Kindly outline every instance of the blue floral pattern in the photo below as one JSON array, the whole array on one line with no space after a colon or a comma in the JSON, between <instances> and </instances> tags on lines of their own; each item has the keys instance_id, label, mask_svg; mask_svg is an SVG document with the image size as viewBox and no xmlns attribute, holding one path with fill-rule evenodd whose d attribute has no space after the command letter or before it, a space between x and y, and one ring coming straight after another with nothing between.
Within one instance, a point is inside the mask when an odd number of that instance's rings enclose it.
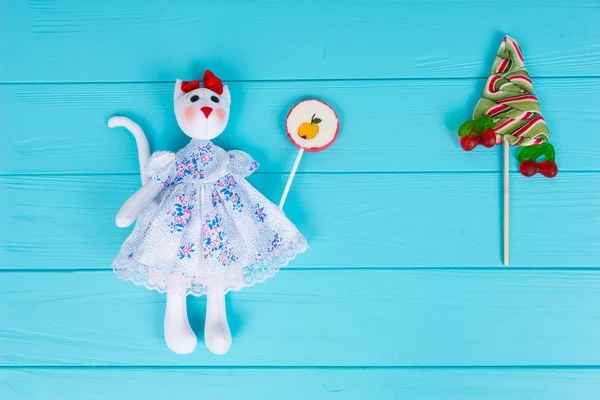
<instances>
[{"instance_id":1,"label":"blue floral pattern","mask_svg":"<svg viewBox=\"0 0 600 400\"><path fill-rule=\"evenodd\" d=\"M215 184L216 189L222 196L225 201L231 203L233 210L240 212L242 211L243 205L236 191L237 182L232 175L228 175L218 180ZM213 201L213 205L215 205L214 200Z\"/></svg>"},{"instance_id":2,"label":"blue floral pattern","mask_svg":"<svg viewBox=\"0 0 600 400\"><path fill-rule=\"evenodd\" d=\"M213 148L212 144L209 142L197 146L196 151L193 151L186 155L177 155L175 165L176 176L173 184L176 184L182 181L188 175L195 179L202 179L206 177L203 167L206 167L212 160L212 154Z\"/></svg>"},{"instance_id":3,"label":"blue floral pattern","mask_svg":"<svg viewBox=\"0 0 600 400\"><path fill-rule=\"evenodd\" d=\"M193 248L195 244L190 242L185 245L180 246L180 249L178 253L179 259L190 258L195 251L195 249Z\"/></svg>"},{"instance_id":4,"label":"blue floral pattern","mask_svg":"<svg viewBox=\"0 0 600 400\"><path fill-rule=\"evenodd\" d=\"M270 243L269 253L270 252L274 252L280 245L282 240L279 234L280 233L275 233Z\"/></svg>"},{"instance_id":5,"label":"blue floral pattern","mask_svg":"<svg viewBox=\"0 0 600 400\"><path fill-rule=\"evenodd\" d=\"M212 206L215 207L219 204L224 204L224 202L220 195L219 196L219 192L217 189L213 188L212 190L211 199Z\"/></svg>"},{"instance_id":6,"label":"blue floral pattern","mask_svg":"<svg viewBox=\"0 0 600 400\"><path fill-rule=\"evenodd\" d=\"M225 233L222 228L222 218L218 215L211 217L208 213L205 217L206 219L203 225L204 249L204 258L207 259L211 257L219 260L224 265L228 265L237 260L237 258L234 254Z\"/></svg>"},{"instance_id":7,"label":"blue floral pattern","mask_svg":"<svg viewBox=\"0 0 600 400\"><path fill-rule=\"evenodd\" d=\"M176 232L182 232L184 228L188 223L191 216L191 212L194 208L194 204L193 204L196 200L196 192L192 191L189 198L184 194L177 196L177 199L173 206L173 209L168 210L167 214L173 217L173 219L169 224L169 226L171 233Z\"/></svg>"},{"instance_id":8,"label":"blue floral pattern","mask_svg":"<svg viewBox=\"0 0 600 400\"><path fill-rule=\"evenodd\" d=\"M249 286L272 276L298 254L307 249L306 240L277 206L273 204L248 183L245 178L259 166L247 153L239 151L226 152L208 141L194 140L176 154L165 152L154 153L148 162L148 176L164 184L164 189L142 212L131 235L127 238L113 264L114 270L123 278L162 292L175 290L196 295L204 294L210 285L218 285L227 291Z\"/></svg>"},{"instance_id":9,"label":"blue floral pattern","mask_svg":"<svg viewBox=\"0 0 600 400\"><path fill-rule=\"evenodd\" d=\"M258 221L259 222L264 223L265 219L267 216L267 215L264 210L266 208L262 207L261 207L260 203L256 203L254 213Z\"/></svg>"}]
</instances>

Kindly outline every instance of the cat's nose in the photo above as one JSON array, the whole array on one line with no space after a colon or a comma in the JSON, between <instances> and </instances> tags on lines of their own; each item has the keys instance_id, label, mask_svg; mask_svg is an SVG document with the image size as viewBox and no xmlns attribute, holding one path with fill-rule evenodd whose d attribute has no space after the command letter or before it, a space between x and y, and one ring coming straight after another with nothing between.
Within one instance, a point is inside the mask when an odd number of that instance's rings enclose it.
<instances>
[{"instance_id":1,"label":"cat's nose","mask_svg":"<svg viewBox=\"0 0 600 400\"><path fill-rule=\"evenodd\" d=\"M207 119L212 112L214 110L210 107L206 107L206 106L199 109L204 113L204 114Z\"/></svg>"}]
</instances>

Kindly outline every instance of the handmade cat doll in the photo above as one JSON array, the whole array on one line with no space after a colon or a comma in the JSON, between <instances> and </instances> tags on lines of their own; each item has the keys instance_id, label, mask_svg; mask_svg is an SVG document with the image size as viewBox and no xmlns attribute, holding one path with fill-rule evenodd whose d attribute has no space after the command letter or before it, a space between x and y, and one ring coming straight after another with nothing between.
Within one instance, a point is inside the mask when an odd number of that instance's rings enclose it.
<instances>
[{"instance_id":1,"label":"handmade cat doll","mask_svg":"<svg viewBox=\"0 0 600 400\"><path fill-rule=\"evenodd\" d=\"M123 126L135 136L138 149L143 186L125 202L115 218L118 227L127 227L137 219L135 227L113 262L113 269L121 278L167 294L164 328L165 341L171 350L180 354L192 352L196 348L197 340L188 322L186 307L186 295L207 295L205 343L214 354L226 354L231 344L231 336L227 322L224 297L227 292L250 286L272 276L298 254L307 250L306 240L278 208L245 180L259 165L246 153L235 150L227 152L210 141L221 134L228 123L231 99L228 88L210 71L206 71L202 82L176 80L174 97L174 109L178 124L184 133L193 140L177 153L158 151L151 156L147 139L139 126L123 116L109 119L109 127Z\"/></svg>"}]
</instances>

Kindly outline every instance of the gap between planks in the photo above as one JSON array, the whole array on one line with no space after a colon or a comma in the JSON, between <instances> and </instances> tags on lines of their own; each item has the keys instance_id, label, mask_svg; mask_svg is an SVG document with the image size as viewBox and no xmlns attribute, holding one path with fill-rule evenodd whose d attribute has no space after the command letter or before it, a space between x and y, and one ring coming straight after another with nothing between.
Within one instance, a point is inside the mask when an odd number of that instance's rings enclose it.
<instances>
[{"instance_id":1,"label":"gap between planks","mask_svg":"<svg viewBox=\"0 0 600 400\"><path fill-rule=\"evenodd\" d=\"M404 77L382 78L325 78L321 79L315 78L310 78L304 79L300 78L278 79L251 79L223 80L223 83L299 83L358 82L397 82L420 81L437 81L441 82L446 81L473 80L486 80L489 76L473 76L471 77ZM0 82L0 86L37 85L101 85L134 84L164 84L173 83L175 80L143 80L137 81L133 80L125 81L4 81ZM562 80L577 79L586 80L599 79L600 75L578 76L531 76L532 80L544 79L551 80Z\"/></svg>"},{"instance_id":2,"label":"gap between planks","mask_svg":"<svg viewBox=\"0 0 600 400\"><path fill-rule=\"evenodd\" d=\"M304 366L243 366L235 365L229 366L225 365L207 366L179 365L117 365L97 366L91 365L71 366L67 365L55 366L44 366L26 365L12 366L0 365L0 370L64 370L68 371L89 370L163 370L165 369L174 370L265 370L269 371L274 370L380 370L413 370L417 371L424 370L444 371L459 370L483 371L532 370L558 371L563 370L588 370L593 371L600 370L600 365L501 365L479 366L454 366L450 365L446 366L346 366L342 365L338 366L333 365L325 366L312 366L308 365Z\"/></svg>"},{"instance_id":3,"label":"gap between planks","mask_svg":"<svg viewBox=\"0 0 600 400\"><path fill-rule=\"evenodd\" d=\"M374 267L362 266L360 267L286 267L279 270L278 274L289 272L329 271L346 272L403 271L451 272L472 272L483 271L537 272L549 271L562 272L591 272L600 271L600 267L534 267L536 266L528 267L495 266L487 267L434 267L420 266ZM43 268L39 269L31 268L24 269L16 268L8 268L2 269L0 266L0 274L7 273L46 273L50 274L67 273L113 273L112 268L93 268L87 269L83 268L65 269L47 269Z\"/></svg>"},{"instance_id":4,"label":"gap between planks","mask_svg":"<svg viewBox=\"0 0 600 400\"><path fill-rule=\"evenodd\" d=\"M429 171L425 170L421 171L313 171L307 172L297 171L296 175L334 176L345 175L379 175L383 176L394 175L470 175L474 174L485 175L498 175L503 171L499 170L447 170L439 171L433 170ZM46 173L0 173L0 178L7 177L5 178L18 177L26 178L47 177L92 177L113 176L126 177L130 176L139 177L139 172L124 172L92 173L88 172L84 173L62 173L58 172ZM597 170L568 170L560 169L559 174L595 174L600 173L600 168ZM252 176L285 176L289 175L289 171L275 172L277 171L267 172L260 172L256 171ZM509 172L510 176L521 176L520 172L515 169Z\"/></svg>"}]
</instances>

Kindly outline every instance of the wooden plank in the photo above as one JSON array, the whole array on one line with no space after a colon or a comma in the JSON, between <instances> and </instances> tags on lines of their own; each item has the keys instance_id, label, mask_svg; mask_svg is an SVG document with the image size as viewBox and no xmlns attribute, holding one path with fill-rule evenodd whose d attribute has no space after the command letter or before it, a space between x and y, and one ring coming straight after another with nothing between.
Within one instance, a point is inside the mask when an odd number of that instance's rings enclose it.
<instances>
[{"instance_id":1,"label":"wooden plank","mask_svg":"<svg viewBox=\"0 0 600 400\"><path fill-rule=\"evenodd\" d=\"M7 306L0 308L0 365L17 367L76 365L99 366L184 366L408 366L597 366L600 362L600 350L597 333L600 328L600 310L592 305L600 302L600 271L528 270L425 271L413 270L315 270L311 271L283 271L274 279L228 296L228 314L234 340L231 352L225 358L209 354L201 341L196 352L184 357L171 353L164 343L162 335L164 296L119 280L109 271L88 272L4 273L0 275L0 301ZM202 332L205 298L188 301L192 326L198 332Z\"/></svg>"},{"instance_id":2,"label":"wooden plank","mask_svg":"<svg viewBox=\"0 0 600 400\"><path fill-rule=\"evenodd\" d=\"M51 399L72 400L94 400L136 398L151 400L179 397L216 398L226 400L279 398L288 400L365 399L460 400L528 400L532 399L559 400L597 399L600 395L600 372L596 369L558 369L554 370L540 369L443 369L439 370L399 369L238 369L175 369L171 368L106 370L101 368L90 370L67 369L53 370L24 368L16 370L0 370L0 397L13 400L47 400Z\"/></svg>"},{"instance_id":3,"label":"wooden plank","mask_svg":"<svg viewBox=\"0 0 600 400\"><path fill-rule=\"evenodd\" d=\"M291 263L295 267L501 267L502 195L501 174L466 174L305 174L297 177L286 205L286 214L308 238L311 249ZM130 229L119 229L114 226L114 218L121 205L139 186L139 178L135 176L17 176L0 178L0 250L0 268L57 269L108 268ZM511 178L511 266L544 267L597 267L600 260L600 201L600 173L565 173L554 179L538 178L529 179L514 173ZM278 202L287 176L269 174L251 177L251 182L270 199Z\"/></svg>"},{"instance_id":4,"label":"wooden plank","mask_svg":"<svg viewBox=\"0 0 600 400\"><path fill-rule=\"evenodd\" d=\"M241 149L250 152L261 164L260 172L290 171L296 150L288 141L283 130L286 111L303 97L317 96L331 103L340 113L342 131L335 144L323 154L308 154L302 161L300 172L356 172L443 171L499 171L502 164L500 149L488 150L480 147L469 154L461 149L456 132L461 123L468 118L481 92L483 80L408 81L354 82L280 82L232 83L233 110L229 128L216 142L228 149ZM132 136L123 129L111 130L105 125L109 117L117 113L129 115L144 127L154 148L176 150L188 142L177 126L172 109L172 83L144 84L0 85L0 105L7 117L0 119L0 134L4 141L0 149L0 174L59 173L138 173L137 151ZM535 84L557 153L557 161L561 171L597 170L600 163L600 137L597 133L600 117L592 105L600 103L600 79L538 79ZM518 167L512 156L514 171Z\"/></svg>"},{"instance_id":5,"label":"wooden plank","mask_svg":"<svg viewBox=\"0 0 600 400\"><path fill-rule=\"evenodd\" d=\"M233 0L224 2L181 0L176 2L135 0L124 3L114 0L100 2L23 0L3 3L0 13L3 29L12 34L0 36L0 53L10 55L0 67L0 82L56 81L139 81L172 80L178 77L193 77L206 67L212 68L226 79L262 79L464 77L486 76L504 31L521 41L528 65L535 76L587 76L600 74L600 48L594 34L600 15L600 9L594 0L529 1L507 0L502 3L505 9L519 9L508 18L498 18L498 5L492 2L430 0L426 2L402 1L323 1L311 0L282 2Z\"/></svg>"}]
</instances>

